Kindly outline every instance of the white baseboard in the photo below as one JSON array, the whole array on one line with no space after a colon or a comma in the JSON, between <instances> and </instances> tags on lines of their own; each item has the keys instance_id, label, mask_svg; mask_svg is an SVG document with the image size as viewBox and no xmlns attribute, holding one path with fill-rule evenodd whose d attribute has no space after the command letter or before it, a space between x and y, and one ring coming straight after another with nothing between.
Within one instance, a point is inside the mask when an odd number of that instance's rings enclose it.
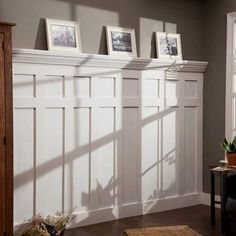
<instances>
[{"instance_id":1,"label":"white baseboard","mask_svg":"<svg viewBox=\"0 0 236 236\"><path fill-rule=\"evenodd\" d=\"M211 198L210 194L202 192L200 195L200 203L205 205L210 206L210 196ZM218 195L216 195L215 198L216 201L220 201L220 196ZM220 205L219 204L215 204L216 209L217 208L220 208Z\"/></svg>"},{"instance_id":2,"label":"white baseboard","mask_svg":"<svg viewBox=\"0 0 236 236\"><path fill-rule=\"evenodd\" d=\"M182 196L178 196L162 199L153 200L141 203L136 203L130 204L114 207L87 212L81 212L75 213L76 217L68 228L73 228L93 224L124 218L151 213L165 211L200 204L201 193L198 194L191 194Z\"/></svg>"},{"instance_id":3,"label":"white baseboard","mask_svg":"<svg viewBox=\"0 0 236 236\"><path fill-rule=\"evenodd\" d=\"M195 193L191 194L179 196L175 196L163 199L157 199L148 201L141 203L133 203L125 205L112 207L108 208L91 211L83 212L75 212L74 215L75 216L68 228L72 228L105 222L118 219L124 218L152 213L165 211L196 205L201 204L210 205L210 195L205 193ZM15 236L18 236L26 226L25 224L15 224Z\"/></svg>"}]
</instances>

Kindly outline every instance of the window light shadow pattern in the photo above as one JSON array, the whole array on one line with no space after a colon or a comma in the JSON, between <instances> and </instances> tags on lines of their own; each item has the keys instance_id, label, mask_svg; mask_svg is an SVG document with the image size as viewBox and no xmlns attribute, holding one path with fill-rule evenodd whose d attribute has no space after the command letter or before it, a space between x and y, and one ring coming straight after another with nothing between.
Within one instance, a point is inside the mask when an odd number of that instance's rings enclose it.
<instances>
[{"instance_id":1,"label":"window light shadow pattern","mask_svg":"<svg viewBox=\"0 0 236 236\"><path fill-rule=\"evenodd\" d=\"M163 2L151 0L150 2L138 1L123 1L118 4L114 1L110 1L104 0L96 2L97 1L71 0L46 0L50 3L53 2L57 3L58 2L66 3L70 9L68 14L67 9L61 9L66 17L66 20L71 20L81 22L83 23L82 30L82 36L83 52L105 54L107 53L106 46L106 37L104 37L104 31L103 26L108 25L118 26L130 28L134 28L136 31L136 35L138 50L138 55L142 57L155 57L155 48L153 44L153 35L150 35L150 32L143 32L143 25L141 21L148 18L156 24L149 24L148 28L153 30L175 32L178 26L178 33L183 34L183 50L189 59L190 57L186 54L197 54L196 58L200 57L201 50L198 51L193 47L191 42L195 41L201 43L202 41L202 35L194 30L190 33L188 32L199 24L198 23L197 19L201 20L201 16L202 12L201 5L192 0L190 1L178 1L172 0L167 2ZM35 49L46 49L46 43L43 22L42 24L42 18L39 22L39 26L35 44ZM185 19L187 17L192 23L191 29ZM149 52L145 50L143 45L144 40ZM183 14L182 15L183 9L189 9ZM187 40L185 36L186 34L191 39ZM56 13L54 17L58 18ZM130 13L132 10L132 18ZM162 28L158 26L162 24Z\"/></svg>"}]
</instances>

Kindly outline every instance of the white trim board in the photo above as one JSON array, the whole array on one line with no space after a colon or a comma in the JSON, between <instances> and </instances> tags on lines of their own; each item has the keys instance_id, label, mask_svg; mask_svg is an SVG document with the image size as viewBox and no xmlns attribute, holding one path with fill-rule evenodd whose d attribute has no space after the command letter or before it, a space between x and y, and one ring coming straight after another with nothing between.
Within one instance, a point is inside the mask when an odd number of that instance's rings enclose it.
<instances>
[{"instance_id":1,"label":"white trim board","mask_svg":"<svg viewBox=\"0 0 236 236\"><path fill-rule=\"evenodd\" d=\"M225 136L228 138L232 138L233 134L233 121L235 117L232 116L234 116L233 111L233 102L232 104L233 96L233 80L233 55L234 47L233 43L234 37L234 26L236 19L236 12L232 13L228 13L227 16L227 37L226 50L227 48L226 55L226 91L225 112Z\"/></svg>"},{"instance_id":2,"label":"white trim board","mask_svg":"<svg viewBox=\"0 0 236 236\"><path fill-rule=\"evenodd\" d=\"M104 222L106 222L123 218L153 213L166 211L181 208L192 206L200 204L210 206L210 194L201 192L202 193L173 197L166 199L162 199L149 201L142 203L129 204L119 207L113 207L87 212L74 213L76 220L72 222L68 228L74 228ZM18 231L14 235L16 236L20 235L27 226L24 224L15 224L14 228ZM220 200L220 196L216 195L216 200L218 201ZM216 205L217 208L220 208L220 205Z\"/></svg>"},{"instance_id":3,"label":"white trim board","mask_svg":"<svg viewBox=\"0 0 236 236\"><path fill-rule=\"evenodd\" d=\"M107 208L89 212L89 218L87 212L81 213L76 214L76 221L72 222L69 228L73 228L77 227L82 226L98 223L124 218L141 215L144 215L152 213L162 212L175 209L187 207L195 205L198 205L200 200L201 194L188 194L190 195L172 197L165 199L159 199L155 200L147 201L143 203L139 203L129 204L118 207ZM84 221L82 220L88 218Z\"/></svg>"},{"instance_id":4,"label":"white trim board","mask_svg":"<svg viewBox=\"0 0 236 236\"><path fill-rule=\"evenodd\" d=\"M58 65L67 65L74 66L93 67L112 68L129 69L141 70L152 69L156 69L172 71L194 72L199 73L203 73L205 70L208 64L207 62L194 61L182 60L158 59L151 59L137 58L105 55L89 54L82 53L64 52L59 52L42 50L22 49L13 49L13 63L26 63Z\"/></svg>"},{"instance_id":5,"label":"white trim board","mask_svg":"<svg viewBox=\"0 0 236 236\"><path fill-rule=\"evenodd\" d=\"M90 225L119 219L124 218L153 213L162 212L175 209L187 207L196 205L201 204L202 193L197 193L195 194L191 194L183 196L176 196L165 199L159 199L143 202L145 203L139 203L129 204L118 207L119 206L101 209L88 212L84 212L74 213L75 219L69 226L70 229L78 227ZM13 236L19 236L27 228L27 222L22 224L15 224L14 227L15 232Z\"/></svg>"}]
</instances>

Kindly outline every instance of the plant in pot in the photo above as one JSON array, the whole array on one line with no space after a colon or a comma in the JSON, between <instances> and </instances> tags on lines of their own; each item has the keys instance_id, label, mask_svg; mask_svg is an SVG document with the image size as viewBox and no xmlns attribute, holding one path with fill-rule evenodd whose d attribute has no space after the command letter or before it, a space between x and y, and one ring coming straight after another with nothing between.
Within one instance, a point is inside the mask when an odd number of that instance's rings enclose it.
<instances>
[{"instance_id":1,"label":"plant in pot","mask_svg":"<svg viewBox=\"0 0 236 236\"><path fill-rule=\"evenodd\" d=\"M225 138L223 143L221 144L222 148L226 151L227 161L228 159L228 164L231 166L236 166L236 135L235 135L232 141L229 141Z\"/></svg>"}]
</instances>

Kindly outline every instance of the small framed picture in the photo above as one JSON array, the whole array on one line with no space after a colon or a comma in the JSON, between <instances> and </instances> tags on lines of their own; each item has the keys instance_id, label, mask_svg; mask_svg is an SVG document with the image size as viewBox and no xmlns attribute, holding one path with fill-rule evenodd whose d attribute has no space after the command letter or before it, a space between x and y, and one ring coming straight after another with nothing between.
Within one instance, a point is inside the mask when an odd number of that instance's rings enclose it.
<instances>
[{"instance_id":1,"label":"small framed picture","mask_svg":"<svg viewBox=\"0 0 236 236\"><path fill-rule=\"evenodd\" d=\"M111 55L130 56L137 57L136 41L135 36L135 30L126 28L116 27L107 26L106 29L107 42L108 54Z\"/></svg>"},{"instance_id":2,"label":"small framed picture","mask_svg":"<svg viewBox=\"0 0 236 236\"><path fill-rule=\"evenodd\" d=\"M65 51L70 51L81 52L81 47L80 28L79 23L72 21L65 21L53 19L47 19L49 18L45 19L46 27L47 38L48 50Z\"/></svg>"},{"instance_id":3,"label":"small framed picture","mask_svg":"<svg viewBox=\"0 0 236 236\"><path fill-rule=\"evenodd\" d=\"M156 40L157 57L159 58L166 59L182 59L182 55L181 42L180 34L176 34L163 32L155 32Z\"/></svg>"}]
</instances>

